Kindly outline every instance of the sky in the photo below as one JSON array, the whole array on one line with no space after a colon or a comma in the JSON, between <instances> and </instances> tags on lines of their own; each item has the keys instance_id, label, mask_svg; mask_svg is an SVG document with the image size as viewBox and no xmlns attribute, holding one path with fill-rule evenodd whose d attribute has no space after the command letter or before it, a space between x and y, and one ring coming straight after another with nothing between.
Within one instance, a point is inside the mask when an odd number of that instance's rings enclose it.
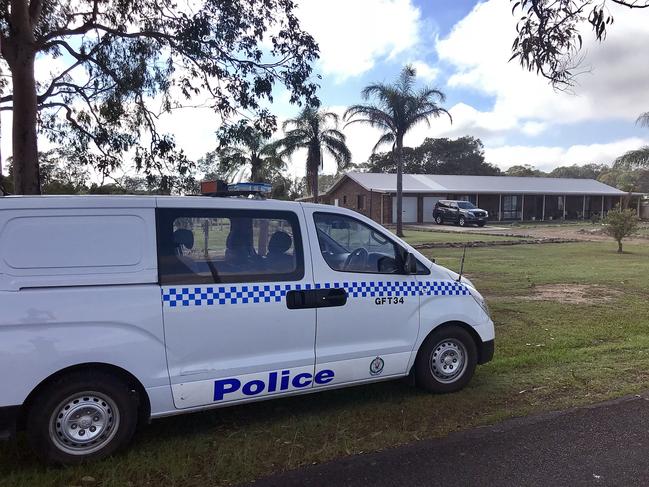
<instances>
[{"instance_id":1,"label":"sky","mask_svg":"<svg viewBox=\"0 0 649 487\"><path fill-rule=\"evenodd\" d=\"M319 42L321 56L313 70L322 76L319 96L324 107L342 114L348 105L360 102L360 90L370 82L391 82L407 62L415 66L420 84L434 87L446 93L445 107L452 113L453 123L443 118L416 127L406 138L406 145L415 146L428 137L457 137L468 135L478 137L484 142L486 160L504 170L516 164L531 164L543 170L569 164L610 163L624 152L649 144L649 129L636 126L635 121L640 113L649 110L649 66L646 47L649 43L649 14L611 6L615 21L604 44L595 42L588 25L584 29L585 74L579 77L572 93L556 92L544 79L523 70L515 61L509 62L516 21L509 0L470 1L466 0L297 0L299 17L303 28ZM190 158L197 159L216 146L215 134L219 121L209 109L184 108L161 120L162 128L173 135ZM380 133L370 128L356 125L344 129L355 163L366 162ZM299 108L289 104L287 92L278 89L272 108L281 121L296 114ZM291 174L304 176L304 154L297 153L290 162ZM6 128L1 139L3 158L11 154L10 132ZM49 60L38 60L37 73L46 73L51 67ZM335 173L334 162L325 158L324 173ZM3 111L2 126L8 127L9 115Z\"/></svg>"}]
</instances>

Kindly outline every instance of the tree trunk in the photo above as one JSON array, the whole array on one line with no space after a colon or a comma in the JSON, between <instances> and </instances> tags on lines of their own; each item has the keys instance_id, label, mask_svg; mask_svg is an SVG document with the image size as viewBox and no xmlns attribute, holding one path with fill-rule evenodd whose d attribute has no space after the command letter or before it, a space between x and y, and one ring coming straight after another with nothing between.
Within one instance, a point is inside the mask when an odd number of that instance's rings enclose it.
<instances>
[{"instance_id":1,"label":"tree trunk","mask_svg":"<svg viewBox=\"0 0 649 487\"><path fill-rule=\"evenodd\" d=\"M258 255L263 256L267 255L269 238L269 220L264 218L258 221L259 230L257 248ZM253 153L251 157L251 182L263 182L261 179L263 160L258 155Z\"/></svg>"},{"instance_id":2,"label":"tree trunk","mask_svg":"<svg viewBox=\"0 0 649 487\"><path fill-rule=\"evenodd\" d=\"M623 251L622 240L618 240L618 248L617 252L619 253L623 253Z\"/></svg>"},{"instance_id":3,"label":"tree trunk","mask_svg":"<svg viewBox=\"0 0 649 487\"><path fill-rule=\"evenodd\" d=\"M398 237L403 237L402 207L403 199L402 191L403 167L402 151L403 145L403 137L398 135L396 141L396 148L397 182L397 190L396 196L397 200L396 215L397 220L396 223L396 233Z\"/></svg>"},{"instance_id":4,"label":"tree trunk","mask_svg":"<svg viewBox=\"0 0 649 487\"><path fill-rule=\"evenodd\" d=\"M261 158L257 155L253 153L251 157L251 182L264 182L261 179L262 166L263 162Z\"/></svg>"},{"instance_id":5,"label":"tree trunk","mask_svg":"<svg viewBox=\"0 0 649 487\"><path fill-rule=\"evenodd\" d=\"M313 198L313 202L318 203L319 197L318 176L320 161L320 147L313 147L308 150L307 161L307 191L309 189Z\"/></svg>"},{"instance_id":6,"label":"tree trunk","mask_svg":"<svg viewBox=\"0 0 649 487\"><path fill-rule=\"evenodd\" d=\"M32 22L27 1L14 0L10 3L12 7L11 18L13 32L10 38L3 39L2 54L9 65L12 77L13 101L12 147L13 151L14 193L19 194L40 194L40 184L37 139L37 113L38 109L34 69L35 55L35 41Z\"/></svg>"}]
</instances>

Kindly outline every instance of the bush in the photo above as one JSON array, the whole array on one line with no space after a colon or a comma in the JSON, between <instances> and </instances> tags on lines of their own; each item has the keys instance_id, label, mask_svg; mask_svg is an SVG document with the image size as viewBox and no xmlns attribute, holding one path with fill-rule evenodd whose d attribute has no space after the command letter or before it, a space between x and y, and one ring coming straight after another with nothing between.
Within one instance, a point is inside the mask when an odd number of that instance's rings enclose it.
<instances>
[{"instance_id":1,"label":"bush","mask_svg":"<svg viewBox=\"0 0 649 487\"><path fill-rule=\"evenodd\" d=\"M605 233L615 239L618 243L618 253L622 253L622 240L634 234L638 228L638 219L635 211L629 209L623 210L619 206L609 212L603 220Z\"/></svg>"}]
</instances>

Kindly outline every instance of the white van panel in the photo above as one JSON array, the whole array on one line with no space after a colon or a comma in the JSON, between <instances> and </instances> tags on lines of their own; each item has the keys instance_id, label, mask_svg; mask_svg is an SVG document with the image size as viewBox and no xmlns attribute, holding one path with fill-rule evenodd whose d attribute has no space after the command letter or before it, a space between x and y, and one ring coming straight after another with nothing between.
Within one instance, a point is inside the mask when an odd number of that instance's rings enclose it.
<instances>
[{"instance_id":1,"label":"white van panel","mask_svg":"<svg viewBox=\"0 0 649 487\"><path fill-rule=\"evenodd\" d=\"M75 216L21 217L13 218L6 224L0 237L2 244L2 258L7 266L13 269L109 267L113 266L136 266L142 261L145 241L145 224L141 217L130 215L115 215L98 218L94 216Z\"/></svg>"},{"instance_id":2,"label":"white van panel","mask_svg":"<svg viewBox=\"0 0 649 487\"><path fill-rule=\"evenodd\" d=\"M103 209L84 208L80 209L7 210L0 212L0 290L14 290L38 287L157 283L157 271L155 237L155 214L153 208L133 208Z\"/></svg>"}]
</instances>

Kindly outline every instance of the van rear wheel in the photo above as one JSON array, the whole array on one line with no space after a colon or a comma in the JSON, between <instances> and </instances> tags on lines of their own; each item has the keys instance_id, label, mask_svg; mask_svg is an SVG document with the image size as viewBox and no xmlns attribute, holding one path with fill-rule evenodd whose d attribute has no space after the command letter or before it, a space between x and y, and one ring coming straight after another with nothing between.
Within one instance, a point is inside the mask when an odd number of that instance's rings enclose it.
<instances>
[{"instance_id":1,"label":"van rear wheel","mask_svg":"<svg viewBox=\"0 0 649 487\"><path fill-rule=\"evenodd\" d=\"M87 371L68 374L48 384L37 396L27 415L27 435L32 448L36 454L48 463L59 464L76 464L109 456L130 442L137 426L138 408L137 394L123 381L105 372L91 372Z\"/></svg>"},{"instance_id":2,"label":"van rear wheel","mask_svg":"<svg viewBox=\"0 0 649 487\"><path fill-rule=\"evenodd\" d=\"M447 326L431 333L421 346L415 364L415 375L417 385L433 393L447 393L459 391L466 386L473 376L477 363L478 354L475 342L469 333L459 326Z\"/></svg>"}]
</instances>

